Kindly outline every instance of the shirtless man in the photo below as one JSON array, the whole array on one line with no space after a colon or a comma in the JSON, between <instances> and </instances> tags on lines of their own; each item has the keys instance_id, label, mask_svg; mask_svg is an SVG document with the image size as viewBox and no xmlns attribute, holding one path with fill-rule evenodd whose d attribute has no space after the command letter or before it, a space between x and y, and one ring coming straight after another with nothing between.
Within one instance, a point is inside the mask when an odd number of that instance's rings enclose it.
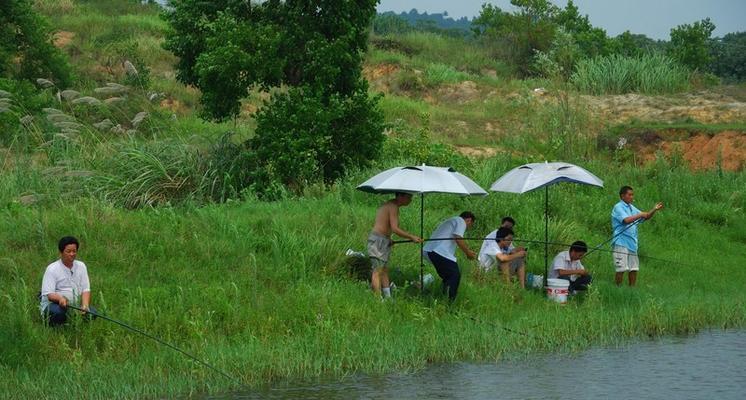
<instances>
[{"instance_id":1,"label":"shirtless man","mask_svg":"<svg viewBox=\"0 0 746 400\"><path fill-rule=\"evenodd\" d=\"M389 200L379 207L377 211L374 226L368 237L367 246L368 254L371 260L372 270L371 283L373 291L379 296L382 291L384 297L389 298L390 294L388 270L388 261L393 243L391 239L391 234L393 233L417 243L421 243L422 239L415 235L409 233L399 227L399 208L410 204L412 199L412 195L408 193L397 192L394 199Z\"/></svg>"}]
</instances>

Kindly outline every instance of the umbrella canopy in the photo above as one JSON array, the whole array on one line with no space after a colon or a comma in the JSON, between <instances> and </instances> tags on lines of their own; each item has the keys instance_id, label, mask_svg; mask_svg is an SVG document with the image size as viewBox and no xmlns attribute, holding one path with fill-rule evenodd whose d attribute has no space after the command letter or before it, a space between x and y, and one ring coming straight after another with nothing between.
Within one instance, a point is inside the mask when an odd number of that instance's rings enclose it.
<instances>
[{"instance_id":1,"label":"umbrella canopy","mask_svg":"<svg viewBox=\"0 0 746 400\"><path fill-rule=\"evenodd\" d=\"M524 193L544 187L545 189L545 287L548 279L548 187L556 183L565 182L603 187L603 182L598 177L581 167L565 162L546 162L542 163L531 163L516 167L501 177L491 185L490 190L513 193Z\"/></svg>"},{"instance_id":2,"label":"umbrella canopy","mask_svg":"<svg viewBox=\"0 0 746 400\"><path fill-rule=\"evenodd\" d=\"M454 169L449 167L436 167L424 165L418 166L395 167L379 173L358 186L357 189L369 193L387 193L402 192L416 194L420 194L420 238L424 233L424 193L437 193L456 194L464 196L469 195L487 195L488 193L472 180ZM420 248L420 275L421 291L423 288L424 264L422 256L422 242Z\"/></svg>"},{"instance_id":3,"label":"umbrella canopy","mask_svg":"<svg viewBox=\"0 0 746 400\"><path fill-rule=\"evenodd\" d=\"M402 192L423 194L428 193L445 193L465 195L487 195L486 191L469 178L450 167L436 167L423 165L416 166L397 167L381 172L358 186L356 189L371 193L387 193Z\"/></svg>"},{"instance_id":4,"label":"umbrella canopy","mask_svg":"<svg viewBox=\"0 0 746 400\"><path fill-rule=\"evenodd\" d=\"M523 193L561 182L566 182L603 187L603 182L596 176L585 169L573 164L561 162L532 163L523 165L513 169L494 182L490 189L496 191L515 193Z\"/></svg>"}]
</instances>

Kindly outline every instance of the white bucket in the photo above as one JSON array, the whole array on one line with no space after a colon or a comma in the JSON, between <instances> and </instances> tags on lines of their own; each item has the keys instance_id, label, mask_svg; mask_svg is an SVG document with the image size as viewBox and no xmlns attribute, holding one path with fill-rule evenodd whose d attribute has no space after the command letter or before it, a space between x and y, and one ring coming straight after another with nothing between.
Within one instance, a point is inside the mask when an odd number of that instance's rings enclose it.
<instances>
[{"instance_id":1,"label":"white bucket","mask_svg":"<svg viewBox=\"0 0 746 400\"><path fill-rule=\"evenodd\" d=\"M548 279L546 289L548 298L556 302L563 304L567 303L567 298L569 291L569 286L570 282L568 280L560 279Z\"/></svg>"}]
</instances>

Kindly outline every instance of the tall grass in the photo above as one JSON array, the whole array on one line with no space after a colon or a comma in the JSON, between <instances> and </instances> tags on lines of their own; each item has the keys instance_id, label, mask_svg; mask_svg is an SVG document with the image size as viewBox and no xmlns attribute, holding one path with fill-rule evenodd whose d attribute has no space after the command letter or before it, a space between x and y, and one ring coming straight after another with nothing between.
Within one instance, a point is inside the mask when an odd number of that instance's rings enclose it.
<instances>
[{"instance_id":1,"label":"tall grass","mask_svg":"<svg viewBox=\"0 0 746 400\"><path fill-rule=\"evenodd\" d=\"M458 302L449 308L437 285L421 297L409 284L419 273L418 247L397 244L390 264L397 287L393 304L375 300L366 284L346 277L336 267L347 248L362 249L377 206L386 198L355 191L355 185L376 171L361 171L320 197L279 201L274 203L240 202L196 208L162 208L127 211L93 200L26 206L6 202L0 209L0 245L13 251L0 258L6 311L0 315L0 364L6 378L0 381L0 393L25 397L56 395L99 397L158 397L227 390L232 384L164 347L102 321L50 329L40 324L35 296L45 265L56 257L55 242L63 234L75 234L82 239L80 258L89 265L95 303L102 311L166 339L256 387L278 379L303 379L362 371L376 373L420 368L431 362L500 359L507 356L555 350L580 350L596 344L615 344L644 337L695 332L708 327L746 327L746 296L738 285L746 276L740 265L746 260L746 243L732 238L741 232L746 203L744 174L691 173L662 163L636 170L598 160L582 164L605 179L605 189L559 184L550 189L550 241L561 242L582 239L595 246L609 237L608 214L620 185L633 183L641 209L660 199L668 206L641 229L641 254L674 261L643 260L638 288L614 287L610 254L596 251L585 262L597 280L587 297L563 307L547 302L540 293L504 285L496 275L475 276L475 265L460 257L464 273ZM426 235L443 219L469 208L479 216L468 237L480 237L494 228L504 214L515 216L519 238L543 238L543 194L493 193L484 199L428 194L425 213ZM515 164L511 157L495 157L462 170L485 186ZM420 209L414 204L402 209L400 225L417 233ZM529 245L529 270L539 274L543 269L542 246ZM508 333L502 327L531 336ZM700 251L691 252L693 241Z\"/></svg>"},{"instance_id":2,"label":"tall grass","mask_svg":"<svg viewBox=\"0 0 746 400\"><path fill-rule=\"evenodd\" d=\"M668 57L660 54L648 54L638 57L627 57L616 55L583 60L576 65L576 70L570 78L573 85L582 92L596 95L607 94L621 94L634 92L648 94L663 94L680 92L690 87L691 72Z\"/></svg>"}]
</instances>

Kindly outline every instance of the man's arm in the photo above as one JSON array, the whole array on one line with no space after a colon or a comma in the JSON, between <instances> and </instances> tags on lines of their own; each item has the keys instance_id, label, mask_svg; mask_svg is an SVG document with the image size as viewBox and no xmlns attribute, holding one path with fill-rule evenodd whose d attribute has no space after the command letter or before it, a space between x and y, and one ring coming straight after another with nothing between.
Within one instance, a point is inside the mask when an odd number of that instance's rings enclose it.
<instances>
[{"instance_id":1,"label":"man's arm","mask_svg":"<svg viewBox=\"0 0 746 400\"><path fill-rule=\"evenodd\" d=\"M455 236L454 234L454 238L458 247L465 253L468 259L475 259L476 257L476 253L471 250L466 243L466 241L461 237Z\"/></svg>"},{"instance_id":2,"label":"man's arm","mask_svg":"<svg viewBox=\"0 0 746 400\"><path fill-rule=\"evenodd\" d=\"M558 273L560 276L577 275L582 275L580 276L588 275L588 273L585 269L576 270L558 269Z\"/></svg>"},{"instance_id":3,"label":"man's arm","mask_svg":"<svg viewBox=\"0 0 746 400\"><path fill-rule=\"evenodd\" d=\"M399 236L407 238L417 243L424 242L421 238L408 232L404 230L399 227L399 212L398 207L394 206L389 210L389 224L392 232Z\"/></svg>"},{"instance_id":4,"label":"man's arm","mask_svg":"<svg viewBox=\"0 0 746 400\"><path fill-rule=\"evenodd\" d=\"M62 295L58 293L50 293L46 295L48 296L47 297L50 302L57 303L60 307L65 308L66 308L67 304L67 299Z\"/></svg>"},{"instance_id":5,"label":"man's arm","mask_svg":"<svg viewBox=\"0 0 746 400\"><path fill-rule=\"evenodd\" d=\"M655 213L659 210L663 208L663 204L662 202L658 202L651 210L646 213L645 219L651 219Z\"/></svg>"},{"instance_id":6,"label":"man's arm","mask_svg":"<svg viewBox=\"0 0 746 400\"><path fill-rule=\"evenodd\" d=\"M520 248L513 252L508 254L502 253L497 253L496 255L496 259L497 259L501 262L507 262L512 261L516 259L521 258L526 256L526 250L522 248Z\"/></svg>"}]
</instances>

